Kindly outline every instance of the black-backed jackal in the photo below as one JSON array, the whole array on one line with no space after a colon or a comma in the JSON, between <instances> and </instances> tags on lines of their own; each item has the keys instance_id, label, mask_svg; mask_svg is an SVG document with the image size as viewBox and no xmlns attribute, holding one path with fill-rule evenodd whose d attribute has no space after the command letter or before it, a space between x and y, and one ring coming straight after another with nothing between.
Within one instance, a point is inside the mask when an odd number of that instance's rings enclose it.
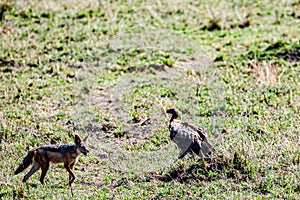
<instances>
[{"instance_id":1,"label":"black-backed jackal","mask_svg":"<svg viewBox=\"0 0 300 200\"><path fill-rule=\"evenodd\" d=\"M71 186L75 179L74 171L74 166L76 163L80 154L83 153L85 156L89 152L84 143L87 139L88 136L81 140L79 136L75 134L75 144L50 145L42 146L31 150L23 160L19 167L16 169L15 174L19 173L26 169L32 162L34 157L34 163L30 171L24 176L23 181L24 182L32 175L41 168L42 171L40 179L40 183L44 184L44 179L47 171L48 171L50 162L55 163L64 163L64 166L69 173L69 185Z\"/></svg>"}]
</instances>

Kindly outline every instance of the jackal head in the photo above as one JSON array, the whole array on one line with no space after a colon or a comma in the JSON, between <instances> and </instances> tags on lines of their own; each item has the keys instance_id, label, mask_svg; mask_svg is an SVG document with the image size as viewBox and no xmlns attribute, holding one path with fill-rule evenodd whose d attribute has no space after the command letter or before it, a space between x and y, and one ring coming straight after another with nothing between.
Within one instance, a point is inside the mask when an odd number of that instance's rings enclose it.
<instances>
[{"instance_id":1,"label":"jackal head","mask_svg":"<svg viewBox=\"0 0 300 200\"><path fill-rule=\"evenodd\" d=\"M80 152L84 154L84 156L85 154L86 156L89 151L86 147L84 143L85 143L88 137L87 135L82 141L81 138L77 135L75 135L75 143Z\"/></svg>"}]
</instances>

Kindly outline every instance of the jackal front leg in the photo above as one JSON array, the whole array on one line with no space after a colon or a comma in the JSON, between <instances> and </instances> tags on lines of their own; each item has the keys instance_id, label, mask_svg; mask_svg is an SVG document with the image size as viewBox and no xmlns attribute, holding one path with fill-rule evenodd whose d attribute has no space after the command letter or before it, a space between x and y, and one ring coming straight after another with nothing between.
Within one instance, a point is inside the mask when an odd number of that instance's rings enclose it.
<instances>
[{"instance_id":1,"label":"jackal front leg","mask_svg":"<svg viewBox=\"0 0 300 200\"><path fill-rule=\"evenodd\" d=\"M73 170L74 164L76 163L71 164L73 163L69 164L70 163L65 163L64 166L69 173L69 183L70 187L71 185L74 181L75 180L75 176Z\"/></svg>"}]
</instances>

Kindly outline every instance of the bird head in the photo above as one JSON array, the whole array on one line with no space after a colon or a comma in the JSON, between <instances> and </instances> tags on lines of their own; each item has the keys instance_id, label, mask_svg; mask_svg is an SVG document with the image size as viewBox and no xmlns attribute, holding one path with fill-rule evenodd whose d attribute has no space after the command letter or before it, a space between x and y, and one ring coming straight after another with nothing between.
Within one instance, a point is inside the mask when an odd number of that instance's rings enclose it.
<instances>
[{"instance_id":1,"label":"bird head","mask_svg":"<svg viewBox=\"0 0 300 200\"><path fill-rule=\"evenodd\" d=\"M176 108L172 108L170 109L169 109L165 112L171 114L172 114L172 118L175 119L178 117L179 113L179 112Z\"/></svg>"}]
</instances>

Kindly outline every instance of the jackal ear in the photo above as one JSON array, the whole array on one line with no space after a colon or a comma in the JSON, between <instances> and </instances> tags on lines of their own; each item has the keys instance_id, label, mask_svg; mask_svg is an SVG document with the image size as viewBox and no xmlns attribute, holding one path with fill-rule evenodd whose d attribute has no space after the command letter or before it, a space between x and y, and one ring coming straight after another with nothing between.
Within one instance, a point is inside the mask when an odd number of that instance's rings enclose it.
<instances>
[{"instance_id":1,"label":"jackal ear","mask_svg":"<svg viewBox=\"0 0 300 200\"><path fill-rule=\"evenodd\" d=\"M81 143L81 139L76 133L75 138L75 144L80 144Z\"/></svg>"},{"instance_id":2,"label":"jackal ear","mask_svg":"<svg viewBox=\"0 0 300 200\"><path fill-rule=\"evenodd\" d=\"M89 136L89 134L82 140L85 144Z\"/></svg>"}]
</instances>

